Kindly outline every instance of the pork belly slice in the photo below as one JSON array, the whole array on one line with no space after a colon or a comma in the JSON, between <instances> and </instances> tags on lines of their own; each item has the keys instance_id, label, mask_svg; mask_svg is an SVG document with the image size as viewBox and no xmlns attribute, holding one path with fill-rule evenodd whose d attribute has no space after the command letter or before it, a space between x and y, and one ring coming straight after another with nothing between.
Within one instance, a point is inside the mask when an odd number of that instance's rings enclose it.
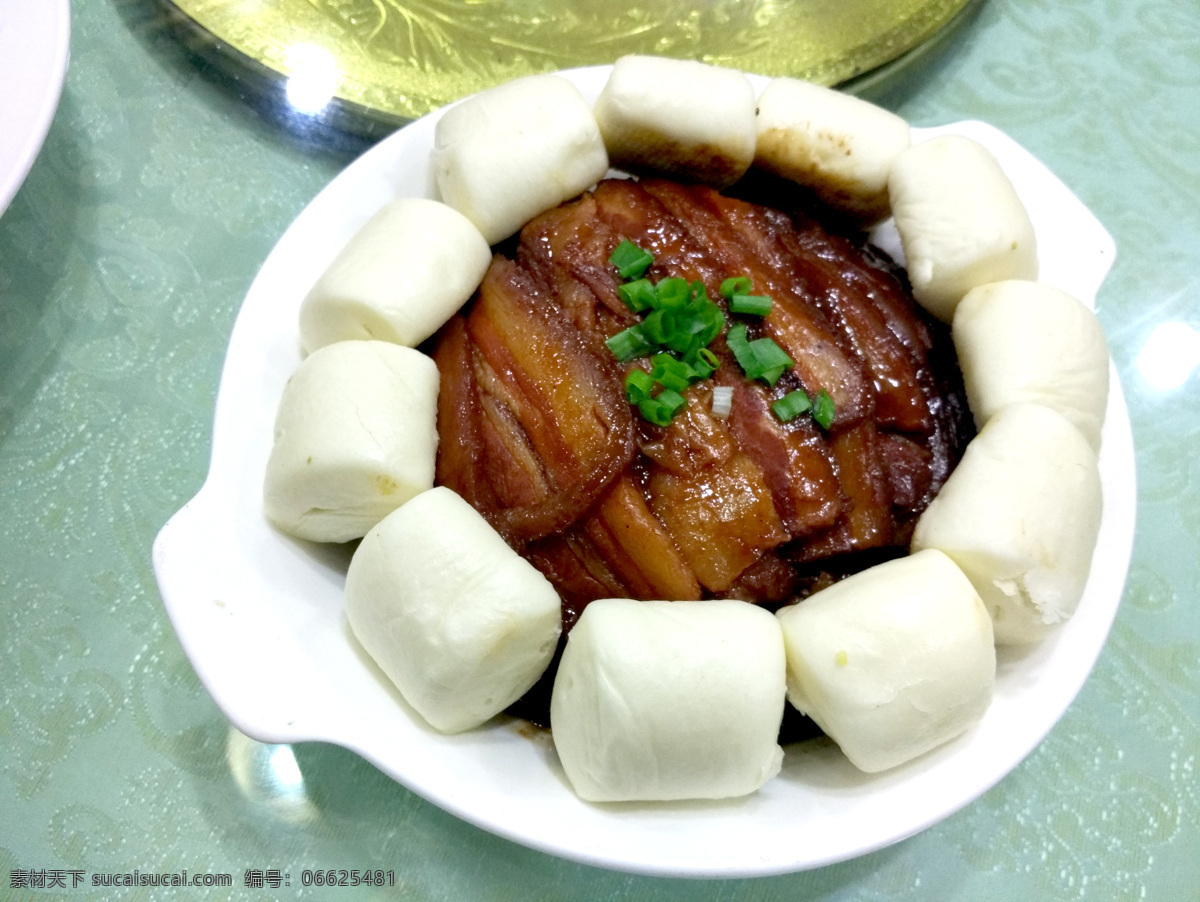
<instances>
[{"instance_id":1,"label":"pork belly slice","mask_svg":"<svg viewBox=\"0 0 1200 902\"><path fill-rule=\"evenodd\" d=\"M645 275L655 282L667 277L685 278L689 281L699 280L714 289L721 278L719 264L704 243L704 236L696 231L690 221L679 217L645 188L655 180L606 180L598 185L594 192L597 216L615 234L632 241L652 253L655 261Z\"/></svg>"},{"instance_id":2,"label":"pork belly slice","mask_svg":"<svg viewBox=\"0 0 1200 902\"><path fill-rule=\"evenodd\" d=\"M589 602L598 598L613 597L632 597L632 593L624 580L604 558L599 549L579 530L570 529L564 533L551 535L525 546L523 554L557 589L562 600L563 630L565 636Z\"/></svg>"},{"instance_id":3,"label":"pork belly slice","mask_svg":"<svg viewBox=\"0 0 1200 902\"><path fill-rule=\"evenodd\" d=\"M710 200L714 209L743 240L763 266L770 269L771 285L786 285L789 291L778 294L791 305L819 310L864 366L874 394L873 416L882 424L904 431L926 433L933 427L918 372L920 361L891 328L874 295L904 292L903 284L894 278L889 281L882 272L867 273L856 264L860 254L847 240L818 229L799 232L791 217L777 210L719 196ZM849 412L835 426L853 421Z\"/></svg>"},{"instance_id":4,"label":"pork belly slice","mask_svg":"<svg viewBox=\"0 0 1200 902\"><path fill-rule=\"evenodd\" d=\"M839 483L846 498L845 507L833 527L795 550L792 558L798 562L806 562L894 544L895 525L892 508L893 494L880 450L879 434L873 421L866 421L833 437L830 445L837 470Z\"/></svg>"},{"instance_id":5,"label":"pork belly slice","mask_svg":"<svg viewBox=\"0 0 1200 902\"><path fill-rule=\"evenodd\" d=\"M740 575L764 553L787 541L789 536L776 512L762 472L747 455L738 452L727 460L687 477L659 468L650 474L646 487L650 508L667 529L702 586L711 592L721 592L729 588Z\"/></svg>"},{"instance_id":6,"label":"pork belly slice","mask_svg":"<svg viewBox=\"0 0 1200 902\"><path fill-rule=\"evenodd\" d=\"M695 600L701 597L700 587L693 569L688 565L672 537L651 510L643 493L629 475L618 480L601 499L593 515L582 523L583 531L608 560L612 560L630 588L630 597L645 599Z\"/></svg>"},{"instance_id":7,"label":"pork belly slice","mask_svg":"<svg viewBox=\"0 0 1200 902\"><path fill-rule=\"evenodd\" d=\"M801 580L795 568L777 549L763 554L757 561L741 573L738 577L719 597L732 598L754 603L773 605L781 604L795 598Z\"/></svg>"},{"instance_id":8,"label":"pork belly slice","mask_svg":"<svg viewBox=\"0 0 1200 902\"><path fill-rule=\"evenodd\" d=\"M498 257L489 269L463 327L455 324L444 332L435 355L446 384L439 400L439 420L461 431L442 431L437 480L458 490L511 542L522 543L568 527L592 505L599 492L630 463L634 452L632 416L616 368L586 348L552 299L545 298L528 274L511 261Z\"/></svg>"},{"instance_id":9,"label":"pork belly slice","mask_svg":"<svg viewBox=\"0 0 1200 902\"><path fill-rule=\"evenodd\" d=\"M649 600L656 599L693 600L703 597L695 574L684 559L673 539L649 508L644 494L631 476L625 475L614 482L591 511L562 536L552 536L527 546L526 555L559 589L564 601L564 624L567 629L589 601L598 597L624 597Z\"/></svg>"},{"instance_id":10,"label":"pork belly slice","mask_svg":"<svg viewBox=\"0 0 1200 902\"><path fill-rule=\"evenodd\" d=\"M706 384L700 383L683 390L688 404L667 427L656 427L644 421L638 423L638 448L651 467L656 466L686 478L704 468L722 463L739 451L739 443L727 424L711 414L712 392Z\"/></svg>"},{"instance_id":11,"label":"pork belly slice","mask_svg":"<svg viewBox=\"0 0 1200 902\"><path fill-rule=\"evenodd\" d=\"M825 236L820 248L809 248L813 253L802 256L804 248L795 232L784 228L776 238L792 250L795 261L791 270L796 283L811 302L839 324L870 374L875 396L875 417L878 423L905 432L927 434L932 430L933 424L920 371L923 361L916 357L889 326L885 312L872 295L899 290L899 286L871 283L844 263L848 249L836 248L834 236Z\"/></svg>"},{"instance_id":12,"label":"pork belly slice","mask_svg":"<svg viewBox=\"0 0 1200 902\"><path fill-rule=\"evenodd\" d=\"M833 525L844 506L844 496L826 443L808 417L782 424L770 410L765 392L759 387L735 378L729 367L721 375L721 381L732 386L734 391L729 427L740 448L757 464L770 491L775 509L790 537L803 537Z\"/></svg>"},{"instance_id":13,"label":"pork belly slice","mask_svg":"<svg viewBox=\"0 0 1200 902\"><path fill-rule=\"evenodd\" d=\"M877 437L880 457L892 497L892 502L898 516L906 515L913 517L927 506L933 495L932 452L915 441L901 434L880 432Z\"/></svg>"},{"instance_id":14,"label":"pork belly slice","mask_svg":"<svg viewBox=\"0 0 1200 902\"><path fill-rule=\"evenodd\" d=\"M608 353L602 344L606 338L636 323L640 318L619 299L618 290L621 280L607 258L622 238L599 218L595 198L588 194L577 200L541 214L523 228L516 259L557 303L581 335L597 350Z\"/></svg>"}]
</instances>

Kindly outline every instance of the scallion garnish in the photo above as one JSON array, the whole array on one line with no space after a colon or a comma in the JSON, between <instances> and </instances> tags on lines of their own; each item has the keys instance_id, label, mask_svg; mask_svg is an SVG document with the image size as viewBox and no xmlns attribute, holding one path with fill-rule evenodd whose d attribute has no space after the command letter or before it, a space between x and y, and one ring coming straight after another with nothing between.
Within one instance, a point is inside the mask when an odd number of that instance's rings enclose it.
<instances>
[{"instance_id":1,"label":"scallion garnish","mask_svg":"<svg viewBox=\"0 0 1200 902\"><path fill-rule=\"evenodd\" d=\"M770 386L774 386L787 368L795 364L791 357L772 339L768 337L763 337L750 342L750 348L754 355L758 365L757 371L752 375L762 380Z\"/></svg>"},{"instance_id":2,"label":"scallion garnish","mask_svg":"<svg viewBox=\"0 0 1200 902\"><path fill-rule=\"evenodd\" d=\"M771 408L780 421L787 422L804 413L810 413L814 421L824 429L828 430L834 418L835 406L831 396L822 388L814 401L802 389L789 392L770 404Z\"/></svg>"},{"instance_id":3,"label":"scallion garnish","mask_svg":"<svg viewBox=\"0 0 1200 902\"><path fill-rule=\"evenodd\" d=\"M725 419L730 415L732 407L733 391L733 386L718 386L713 389L712 398L712 413L716 418Z\"/></svg>"},{"instance_id":4,"label":"scallion garnish","mask_svg":"<svg viewBox=\"0 0 1200 902\"><path fill-rule=\"evenodd\" d=\"M801 390L793 390L771 404L771 409L780 421L787 422L812 408L812 404L806 393Z\"/></svg>"},{"instance_id":5,"label":"scallion garnish","mask_svg":"<svg viewBox=\"0 0 1200 902\"><path fill-rule=\"evenodd\" d=\"M833 421L835 414L835 407L834 402L830 395L822 388L818 394L813 406L813 419L824 429L828 430Z\"/></svg>"},{"instance_id":6,"label":"scallion garnish","mask_svg":"<svg viewBox=\"0 0 1200 902\"><path fill-rule=\"evenodd\" d=\"M653 306L657 309L672 309L685 307L692 296L692 289L686 279L672 277L661 280L655 287L656 291L656 298Z\"/></svg>"},{"instance_id":7,"label":"scallion garnish","mask_svg":"<svg viewBox=\"0 0 1200 902\"><path fill-rule=\"evenodd\" d=\"M746 326L740 323L730 328L726 336L726 342L737 361L747 376L753 379L760 379L770 386L774 385L782 375L794 362L780 346L771 338L765 337L750 341L746 339Z\"/></svg>"},{"instance_id":8,"label":"scallion garnish","mask_svg":"<svg viewBox=\"0 0 1200 902\"><path fill-rule=\"evenodd\" d=\"M606 345L616 358L623 362L639 357L644 356L653 350L653 345L647 341L642 332L640 325L636 325L628 328L606 340Z\"/></svg>"},{"instance_id":9,"label":"scallion garnish","mask_svg":"<svg viewBox=\"0 0 1200 902\"><path fill-rule=\"evenodd\" d=\"M657 399L669 412L672 417L686 405L686 400L682 395L675 391L670 389L665 389L657 395Z\"/></svg>"},{"instance_id":10,"label":"scallion garnish","mask_svg":"<svg viewBox=\"0 0 1200 902\"><path fill-rule=\"evenodd\" d=\"M756 364L752 353L749 349L749 342L746 336L746 326L740 323L731 327L726 334L726 343L735 358L744 371Z\"/></svg>"},{"instance_id":11,"label":"scallion garnish","mask_svg":"<svg viewBox=\"0 0 1200 902\"><path fill-rule=\"evenodd\" d=\"M656 396L643 399L637 403L641 415L648 421L660 426L667 426L676 414L686 406L686 399L677 392L670 389L665 389Z\"/></svg>"},{"instance_id":12,"label":"scallion garnish","mask_svg":"<svg viewBox=\"0 0 1200 902\"><path fill-rule=\"evenodd\" d=\"M709 348L705 347L700 349L697 354L699 361L709 367L710 374L715 371L719 364L719 359Z\"/></svg>"},{"instance_id":13,"label":"scallion garnish","mask_svg":"<svg viewBox=\"0 0 1200 902\"><path fill-rule=\"evenodd\" d=\"M751 295L752 283L748 277L732 277L724 280L719 289L720 294L728 300L730 313L760 316L765 316L770 312L772 305L772 300L768 295Z\"/></svg>"},{"instance_id":14,"label":"scallion garnish","mask_svg":"<svg viewBox=\"0 0 1200 902\"><path fill-rule=\"evenodd\" d=\"M690 355L686 361L696 376L695 381L699 381L712 375L719 365L719 360L708 347L699 349L694 355Z\"/></svg>"},{"instance_id":15,"label":"scallion garnish","mask_svg":"<svg viewBox=\"0 0 1200 902\"><path fill-rule=\"evenodd\" d=\"M622 284L618 288L618 293L623 303L635 313L640 313L653 307L656 295L655 286L648 280L644 278Z\"/></svg>"},{"instance_id":16,"label":"scallion garnish","mask_svg":"<svg viewBox=\"0 0 1200 902\"><path fill-rule=\"evenodd\" d=\"M708 346L727 325L723 310L708 296L704 283L671 276L654 283L642 276L653 262L653 256L631 241L622 240L609 258L624 282L618 286L619 297L631 311L644 315L640 322L607 339L607 347L622 363L640 357L651 357L651 371L635 368L626 376L625 395L647 421L665 426L687 404L680 392L699 381L709 378L719 366L719 359ZM746 375L773 387L794 362L771 337L748 340L744 323L738 323L726 332L727 345ZM728 302L730 313L764 317L772 310L772 298L753 294L749 277L732 277L722 281L719 292ZM776 402L789 420L813 405L803 392L793 392ZM727 417L733 390L714 389L714 414ZM828 402L828 420L832 421L832 401Z\"/></svg>"},{"instance_id":17,"label":"scallion garnish","mask_svg":"<svg viewBox=\"0 0 1200 902\"><path fill-rule=\"evenodd\" d=\"M719 289L719 293L728 300L737 295L747 295L752 289L752 284L750 278L744 277L733 277L725 279L722 283Z\"/></svg>"},{"instance_id":18,"label":"scallion garnish","mask_svg":"<svg viewBox=\"0 0 1200 902\"><path fill-rule=\"evenodd\" d=\"M636 367L630 371L625 380L625 392L627 400L631 403L635 404L651 396L654 385L654 380L651 375Z\"/></svg>"},{"instance_id":19,"label":"scallion garnish","mask_svg":"<svg viewBox=\"0 0 1200 902\"><path fill-rule=\"evenodd\" d=\"M772 307L772 298L768 296L741 294L734 294L729 299L729 308L732 313L751 315L762 317L767 315Z\"/></svg>"},{"instance_id":20,"label":"scallion garnish","mask_svg":"<svg viewBox=\"0 0 1200 902\"><path fill-rule=\"evenodd\" d=\"M653 262L653 256L648 252L629 240L623 240L614 250L609 259L623 279L640 278Z\"/></svg>"},{"instance_id":21,"label":"scallion garnish","mask_svg":"<svg viewBox=\"0 0 1200 902\"><path fill-rule=\"evenodd\" d=\"M670 389L681 391L695 382L699 381L707 375L699 373L687 361L679 359L668 353L660 353L651 358L652 369L650 374L654 380Z\"/></svg>"}]
</instances>

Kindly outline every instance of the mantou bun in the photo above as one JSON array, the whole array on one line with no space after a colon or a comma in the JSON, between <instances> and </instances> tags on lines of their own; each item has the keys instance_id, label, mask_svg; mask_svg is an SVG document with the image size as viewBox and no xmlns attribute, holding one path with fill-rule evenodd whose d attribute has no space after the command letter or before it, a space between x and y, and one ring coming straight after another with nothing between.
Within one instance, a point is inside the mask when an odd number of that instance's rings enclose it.
<instances>
[{"instance_id":1,"label":"mantou bun","mask_svg":"<svg viewBox=\"0 0 1200 902\"><path fill-rule=\"evenodd\" d=\"M1103 330L1095 314L1078 299L1052 286L1021 280L1010 280L983 285L969 291L955 311L952 332L970 408L978 428L1007 404L1025 401L1040 403L1061 413L1081 432L1095 450L1099 449L1109 390L1109 353Z\"/></svg>"},{"instance_id":2,"label":"mantou bun","mask_svg":"<svg viewBox=\"0 0 1200 902\"><path fill-rule=\"evenodd\" d=\"M758 98L756 166L812 189L823 202L851 216L865 227L886 218L889 211L888 180L894 160L912 144L909 123L893 113L852 95L794 78L782 77L771 80Z\"/></svg>"},{"instance_id":3,"label":"mantou bun","mask_svg":"<svg viewBox=\"0 0 1200 902\"><path fill-rule=\"evenodd\" d=\"M1035 234L1027 210L995 157L981 144L963 136L945 135L915 144L896 158L888 182L891 208L907 262L907 270L916 300L934 316L949 324L960 300L970 290L985 283L1010 279L1037 280L1038 264Z\"/></svg>"},{"instance_id":4,"label":"mantou bun","mask_svg":"<svg viewBox=\"0 0 1200 902\"><path fill-rule=\"evenodd\" d=\"M980 720L991 702L995 680L996 662L991 620L972 584L947 556L937 551L924 551L864 570L779 611L788 661L788 698L795 707L812 718L831 737L855 766L870 774L896 767L958 736Z\"/></svg>"},{"instance_id":5,"label":"mantou bun","mask_svg":"<svg viewBox=\"0 0 1200 902\"><path fill-rule=\"evenodd\" d=\"M590 602L569 634L553 687L550 714L554 744L571 785L582 799L597 802L735 798L755 791L780 770L783 755L777 739L785 702L785 660L781 631L773 614L744 601L640 601L604 599Z\"/></svg>"},{"instance_id":6,"label":"mantou bun","mask_svg":"<svg viewBox=\"0 0 1200 902\"><path fill-rule=\"evenodd\" d=\"M618 58L593 110L612 165L633 172L658 173L722 188L738 181L753 162L755 150L755 92L748 78L740 71L687 60L635 55Z\"/></svg>"},{"instance_id":7,"label":"mantou bun","mask_svg":"<svg viewBox=\"0 0 1200 902\"><path fill-rule=\"evenodd\" d=\"M589 105L571 82L556 75L533 75L512 80L472 96L449 108L436 125L430 163L443 201L474 222L490 246L512 235L533 217L581 193L605 175L610 165L604 144Z\"/></svg>"},{"instance_id":8,"label":"mantou bun","mask_svg":"<svg viewBox=\"0 0 1200 902\"><path fill-rule=\"evenodd\" d=\"M437 487L414 498L375 526L356 548L345 580L345 611L354 635L407 701L432 727L452 734L477 727L495 716L531 688L552 660L561 628L560 597L542 574L510 548L476 510L449 488Z\"/></svg>"},{"instance_id":9,"label":"mantou bun","mask_svg":"<svg viewBox=\"0 0 1200 902\"><path fill-rule=\"evenodd\" d=\"M436 408L440 379L434 360L416 350L383 341L352 341L326 345L305 359L285 386L277 412L273 447L266 467L264 485L264 512L279 528L295 536L317 542L345 542L362 536L388 513L433 484L437 445Z\"/></svg>"},{"instance_id":10,"label":"mantou bun","mask_svg":"<svg viewBox=\"0 0 1200 902\"><path fill-rule=\"evenodd\" d=\"M336 341L377 339L415 347L437 330L473 295L491 261L491 249L481 233L466 217L445 204L423 198L399 198L384 206L354 235L304 298L299 315L301 342L306 353Z\"/></svg>"},{"instance_id":11,"label":"mantou bun","mask_svg":"<svg viewBox=\"0 0 1200 902\"><path fill-rule=\"evenodd\" d=\"M961 461L917 522L911 550L939 549L956 562L973 584L992 617L997 644L1021 644L1039 641L1076 610L1087 580L1098 535L1102 509L1102 494L1096 453L1083 436L1064 416L1043 405L1021 402L1001 408L969 444Z\"/></svg>"}]
</instances>

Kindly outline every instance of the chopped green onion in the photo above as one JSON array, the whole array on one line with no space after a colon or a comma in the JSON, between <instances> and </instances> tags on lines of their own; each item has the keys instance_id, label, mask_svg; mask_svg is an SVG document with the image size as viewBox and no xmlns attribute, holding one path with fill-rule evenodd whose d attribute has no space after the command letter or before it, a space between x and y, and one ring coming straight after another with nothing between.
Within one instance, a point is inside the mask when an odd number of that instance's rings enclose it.
<instances>
[{"instance_id":1,"label":"chopped green onion","mask_svg":"<svg viewBox=\"0 0 1200 902\"><path fill-rule=\"evenodd\" d=\"M787 422L810 409L813 405L806 393L801 390L793 390L771 404L771 408L780 421Z\"/></svg>"},{"instance_id":2,"label":"chopped green onion","mask_svg":"<svg viewBox=\"0 0 1200 902\"><path fill-rule=\"evenodd\" d=\"M828 430L833 421L835 414L835 407L834 402L830 395L823 389L821 389L814 404L813 415L813 419L824 429Z\"/></svg>"},{"instance_id":3,"label":"chopped green onion","mask_svg":"<svg viewBox=\"0 0 1200 902\"><path fill-rule=\"evenodd\" d=\"M696 301L694 305L694 315L701 328L695 333L700 341L700 347L705 348L719 335L725 324L724 316L718 306L705 296Z\"/></svg>"},{"instance_id":4,"label":"chopped green onion","mask_svg":"<svg viewBox=\"0 0 1200 902\"><path fill-rule=\"evenodd\" d=\"M669 389L665 389L656 397L643 399L637 403L641 415L648 421L660 426L667 426L673 418L686 404L686 399L681 395Z\"/></svg>"},{"instance_id":5,"label":"chopped green onion","mask_svg":"<svg viewBox=\"0 0 1200 902\"><path fill-rule=\"evenodd\" d=\"M649 353L656 347L664 344L671 331L666 310L656 309L648 314L639 325L631 328L637 328L649 347L645 353Z\"/></svg>"},{"instance_id":6,"label":"chopped green onion","mask_svg":"<svg viewBox=\"0 0 1200 902\"><path fill-rule=\"evenodd\" d=\"M774 366L756 373L755 377L766 383L769 387L773 387L778 381L786 370L786 366Z\"/></svg>"},{"instance_id":7,"label":"chopped green onion","mask_svg":"<svg viewBox=\"0 0 1200 902\"><path fill-rule=\"evenodd\" d=\"M749 378L762 380L772 387L782 375L794 362L773 339L766 337L747 342L745 325L740 323L730 328L726 336L726 342L738 363Z\"/></svg>"},{"instance_id":8,"label":"chopped green onion","mask_svg":"<svg viewBox=\"0 0 1200 902\"><path fill-rule=\"evenodd\" d=\"M656 299L653 305L656 309L681 308L686 306L691 297L691 289L687 281L681 278L666 278L656 284Z\"/></svg>"},{"instance_id":9,"label":"chopped green onion","mask_svg":"<svg viewBox=\"0 0 1200 902\"><path fill-rule=\"evenodd\" d=\"M654 398L646 398L637 402L637 407L643 419L660 426L665 426L669 424L671 418L667 414L665 407Z\"/></svg>"},{"instance_id":10,"label":"chopped green onion","mask_svg":"<svg viewBox=\"0 0 1200 902\"><path fill-rule=\"evenodd\" d=\"M751 295L752 284L749 278L745 277L726 278L722 283L719 290L721 295L729 301L729 308L732 313L765 316L770 312L772 305L772 299L765 295Z\"/></svg>"},{"instance_id":11,"label":"chopped green onion","mask_svg":"<svg viewBox=\"0 0 1200 902\"><path fill-rule=\"evenodd\" d=\"M779 366L787 367L795 364L791 357L770 337L763 337L750 342L749 346L759 364L760 369L768 369Z\"/></svg>"},{"instance_id":12,"label":"chopped green onion","mask_svg":"<svg viewBox=\"0 0 1200 902\"><path fill-rule=\"evenodd\" d=\"M724 419L728 417L731 412L733 395L733 386L718 386L713 389L712 398L712 413L716 418Z\"/></svg>"},{"instance_id":13,"label":"chopped green onion","mask_svg":"<svg viewBox=\"0 0 1200 902\"><path fill-rule=\"evenodd\" d=\"M752 284L750 279L746 277L732 277L724 280L719 289L719 293L727 299L731 299L734 295L744 295L749 293L752 289Z\"/></svg>"},{"instance_id":14,"label":"chopped green onion","mask_svg":"<svg viewBox=\"0 0 1200 902\"><path fill-rule=\"evenodd\" d=\"M772 410L782 422L788 422L803 413L810 412L814 420L823 428L827 430L834 419L834 402L825 390L821 389L814 401L802 390L791 391L771 404Z\"/></svg>"},{"instance_id":15,"label":"chopped green onion","mask_svg":"<svg viewBox=\"0 0 1200 902\"><path fill-rule=\"evenodd\" d=\"M669 409L672 417L687 404L686 399L679 393L670 389L664 389L657 397L658 401Z\"/></svg>"},{"instance_id":16,"label":"chopped green onion","mask_svg":"<svg viewBox=\"0 0 1200 902\"><path fill-rule=\"evenodd\" d=\"M679 315L672 318L672 328L663 343L667 348L685 357L696 353L705 343L701 334L704 329L704 324L693 314L687 311L679 311Z\"/></svg>"},{"instance_id":17,"label":"chopped green onion","mask_svg":"<svg viewBox=\"0 0 1200 902\"><path fill-rule=\"evenodd\" d=\"M627 328L606 340L606 345L616 358L623 362L648 354L654 348L643 333L641 324Z\"/></svg>"},{"instance_id":18,"label":"chopped green onion","mask_svg":"<svg viewBox=\"0 0 1200 902\"><path fill-rule=\"evenodd\" d=\"M766 316L772 308L772 299L768 296L762 296L743 294L734 294L729 299L729 308L732 313L759 316Z\"/></svg>"},{"instance_id":19,"label":"chopped green onion","mask_svg":"<svg viewBox=\"0 0 1200 902\"><path fill-rule=\"evenodd\" d=\"M719 366L719 359L706 347L700 349L694 354L688 356L685 361L689 366L695 375L694 381L699 381L712 375Z\"/></svg>"},{"instance_id":20,"label":"chopped green onion","mask_svg":"<svg viewBox=\"0 0 1200 902\"><path fill-rule=\"evenodd\" d=\"M607 339L606 346L622 362L652 355L650 372L635 367L625 380L626 397L649 422L665 425L687 404L680 391L711 376L719 366L719 357L707 346L720 335L726 324L725 313L708 295L704 283L676 277L662 279L656 284L642 276L653 262L653 256L630 240L622 240L609 259L625 282L618 286L619 298L633 313L645 314L640 322ZM794 362L774 340L768 337L748 341L744 324L736 324L726 335L727 344L747 376L773 386ZM733 313L765 317L773 307L771 297L750 294L753 285L748 277L725 278L719 289ZM728 416L726 398L731 402L732 390L714 389L714 410Z\"/></svg>"},{"instance_id":21,"label":"chopped green onion","mask_svg":"<svg viewBox=\"0 0 1200 902\"><path fill-rule=\"evenodd\" d=\"M774 386L785 370L795 364L788 354L772 339L768 337L763 337L750 342L749 349L753 354L756 364L753 372L746 371L751 378L759 378L770 386Z\"/></svg>"},{"instance_id":22,"label":"chopped green onion","mask_svg":"<svg viewBox=\"0 0 1200 902\"><path fill-rule=\"evenodd\" d=\"M647 251L628 240L623 240L614 250L609 260L617 269L619 275L624 279L639 278L653 262L653 256Z\"/></svg>"},{"instance_id":23,"label":"chopped green onion","mask_svg":"<svg viewBox=\"0 0 1200 902\"><path fill-rule=\"evenodd\" d=\"M625 393L628 401L635 404L644 399L650 397L654 384L654 380L651 375L640 369L635 368L630 371L625 380Z\"/></svg>"},{"instance_id":24,"label":"chopped green onion","mask_svg":"<svg viewBox=\"0 0 1200 902\"><path fill-rule=\"evenodd\" d=\"M746 337L746 328L744 324L738 323L731 327L726 334L726 343L741 368L745 371L754 366L755 362L753 353L749 348L749 343Z\"/></svg>"},{"instance_id":25,"label":"chopped green onion","mask_svg":"<svg viewBox=\"0 0 1200 902\"><path fill-rule=\"evenodd\" d=\"M618 288L618 293L623 303L636 314L654 307L656 299L656 291L654 286L648 279L644 278L622 284Z\"/></svg>"},{"instance_id":26,"label":"chopped green onion","mask_svg":"<svg viewBox=\"0 0 1200 902\"><path fill-rule=\"evenodd\" d=\"M653 379L668 389L679 391L696 381L694 369L686 363L667 353L660 353L651 358L652 369L650 374Z\"/></svg>"}]
</instances>

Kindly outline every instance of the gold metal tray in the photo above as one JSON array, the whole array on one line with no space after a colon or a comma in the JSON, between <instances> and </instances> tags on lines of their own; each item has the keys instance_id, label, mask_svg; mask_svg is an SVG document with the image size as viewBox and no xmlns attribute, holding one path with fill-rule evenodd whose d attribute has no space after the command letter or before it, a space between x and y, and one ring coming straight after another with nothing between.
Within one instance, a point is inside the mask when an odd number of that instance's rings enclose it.
<instances>
[{"instance_id":1,"label":"gold metal tray","mask_svg":"<svg viewBox=\"0 0 1200 902\"><path fill-rule=\"evenodd\" d=\"M177 9L216 48L235 51L268 75L291 80L288 86L306 89L318 105L329 98L344 110L386 124L401 125L459 97L521 75L613 61L624 54L639 53L696 59L768 75L788 75L835 85L876 70L930 41L971 4L971 0L673 0L630 4L609 0L224 0L162 0Z\"/></svg>"}]
</instances>

